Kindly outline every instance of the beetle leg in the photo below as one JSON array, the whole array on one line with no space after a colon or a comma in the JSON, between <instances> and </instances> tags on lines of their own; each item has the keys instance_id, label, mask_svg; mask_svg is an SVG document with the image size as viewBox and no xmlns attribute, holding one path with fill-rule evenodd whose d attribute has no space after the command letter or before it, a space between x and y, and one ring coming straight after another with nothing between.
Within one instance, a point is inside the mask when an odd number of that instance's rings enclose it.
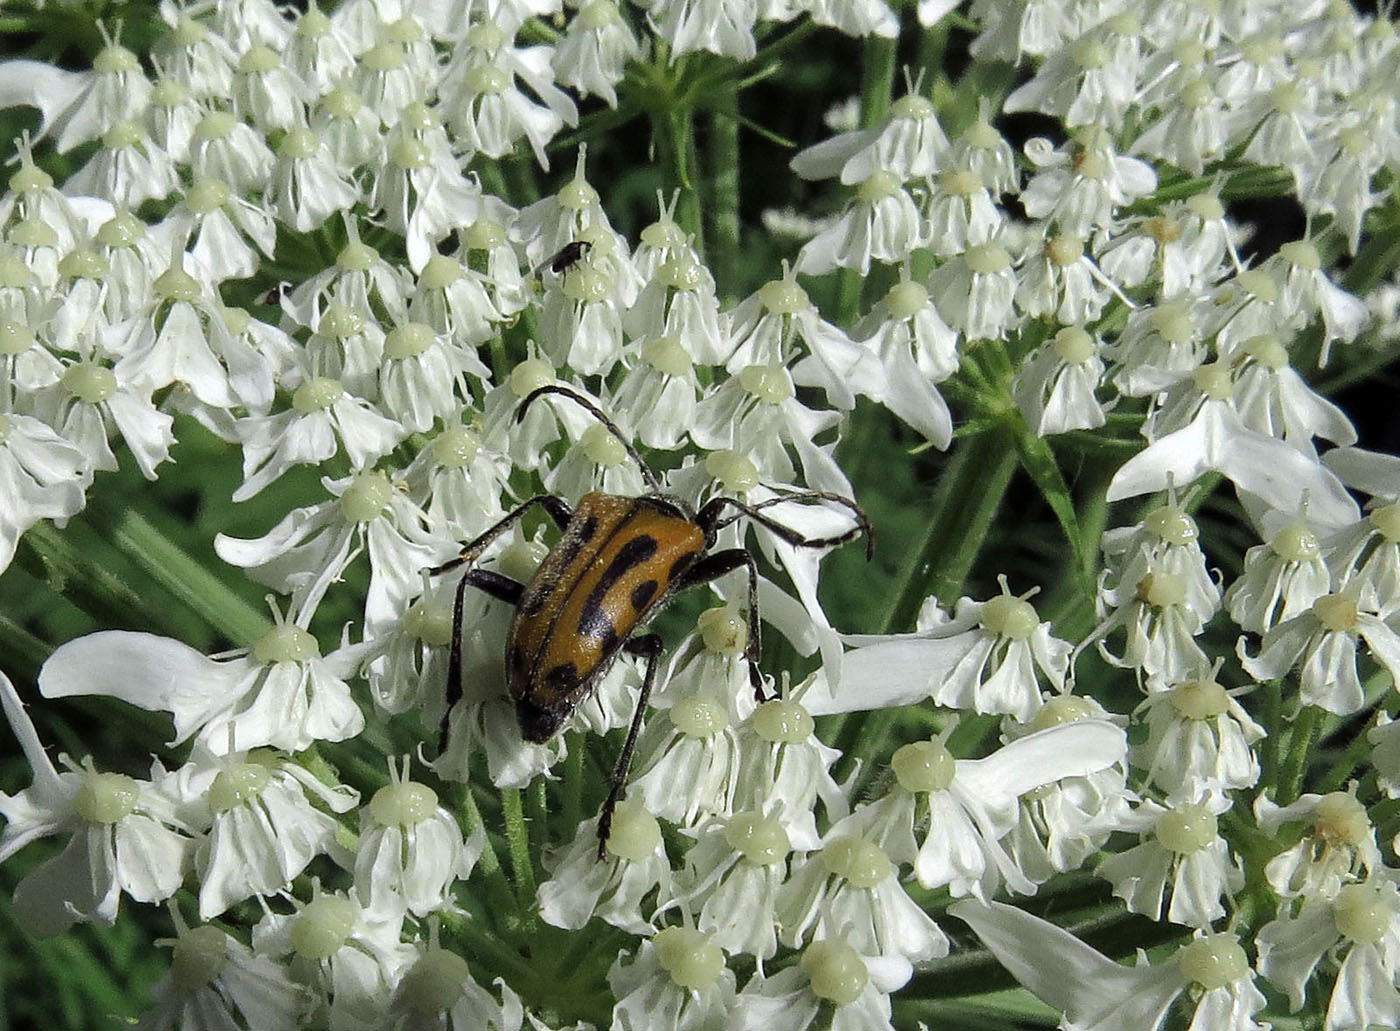
<instances>
[{"instance_id":1,"label":"beetle leg","mask_svg":"<svg viewBox=\"0 0 1400 1031\"><path fill-rule=\"evenodd\" d=\"M465 589L468 585L478 588L493 597L513 606L518 605L525 585L496 572L480 569L470 569L462 576L454 593L453 615L444 710L439 739L439 754L446 750L450 713L462 695L462 637Z\"/></svg>"},{"instance_id":2,"label":"beetle leg","mask_svg":"<svg viewBox=\"0 0 1400 1031\"><path fill-rule=\"evenodd\" d=\"M598 848L597 857L600 861L606 857L606 845L610 835L613 815L625 785L636 742L651 692L663 647L662 639L657 634L645 634L627 640L621 647L630 654L646 658L646 667L634 714L626 740L610 778L611 786L608 797L600 813L597 826Z\"/></svg>"},{"instance_id":3,"label":"beetle leg","mask_svg":"<svg viewBox=\"0 0 1400 1031\"><path fill-rule=\"evenodd\" d=\"M517 605L525 586L494 571L470 569L461 578L454 595L452 634L450 645L444 713L439 736L440 752L446 750L450 713L462 695L461 672L461 646L465 589L469 584L510 605ZM565 501L552 495L538 495L522 503L478 537L464 546L458 557L428 571L430 575L438 575L475 561L490 544L523 516L533 506L540 505L562 529L568 522L573 513Z\"/></svg>"},{"instance_id":4,"label":"beetle leg","mask_svg":"<svg viewBox=\"0 0 1400 1031\"><path fill-rule=\"evenodd\" d=\"M748 575L748 603L747 608L748 636L745 651L745 658L748 664L750 682L759 703L766 701L758 660L761 653L757 569L752 555L745 549L736 548L719 551L706 556L694 564L679 578L672 590L679 591L709 583L738 568L746 567Z\"/></svg>"},{"instance_id":5,"label":"beetle leg","mask_svg":"<svg viewBox=\"0 0 1400 1031\"><path fill-rule=\"evenodd\" d=\"M697 514L696 521L710 540L714 533L746 515L765 527L785 542L795 547L821 547L838 545L854 539L863 533L867 540L867 560L873 557L874 541L874 529L865 513L853 500L834 493L823 491L802 491L775 497L750 505L726 496L717 496L708 501ZM850 530L829 537L809 538L767 515L762 514L763 510L783 503L823 500L840 504L852 512L859 524ZM721 515L726 507L735 508L735 513L726 516Z\"/></svg>"},{"instance_id":6,"label":"beetle leg","mask_svg":"<svg viewBox=\"0 0 1400 1031\"><path fill-rule=\"evenodd\" d=\"M429 575L437 575L473 561L480 556L490 544L515 523L532 507L539 504L562 530L572 517L572 510L564 500L553 495L537 495L528 499L479 536L464 546L457 557L429 570Z\"/></svg>"}]
</instances>

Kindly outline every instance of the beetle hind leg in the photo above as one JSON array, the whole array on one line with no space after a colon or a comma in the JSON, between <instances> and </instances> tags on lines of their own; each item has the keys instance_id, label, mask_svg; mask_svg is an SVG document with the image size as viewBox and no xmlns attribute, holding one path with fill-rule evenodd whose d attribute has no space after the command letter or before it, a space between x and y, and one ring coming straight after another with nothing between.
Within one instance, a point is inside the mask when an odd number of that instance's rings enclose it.
<instances>
[{"instance_id":1,"label":"beetle hind leg","mask_svg":"<svg viewBox=\"0 0 1400 1031\"><path fill-rule=\"evenodd\" d=\"M750 683L759 704L768 700L758 663L761 652L757 568L751 553L741 548L721 550L706 556L688 569L677 582L674 590L679 591L707 584L741 567L745 568L748 574L747 635L744 656L748 666Z\"/></svg>"},{"instance_id":2,"label":"beetle hind leg","mask_svg":"<svg viewBox=\"0 0 1400 1031\"><path fill-rule=\"evenodd\" d=\"M606 858L608 840L611 834L613 814L624 790L637 739L652 689L663 648L662 638L655 634L646 634L627 640L622 647L627 653L645 658L646 664L642 686L638 696L633 718L623 747L610 777L610 792L599 816L597 827L598 848L597 857L600 861Z\"/></svg>"}]
</instances>

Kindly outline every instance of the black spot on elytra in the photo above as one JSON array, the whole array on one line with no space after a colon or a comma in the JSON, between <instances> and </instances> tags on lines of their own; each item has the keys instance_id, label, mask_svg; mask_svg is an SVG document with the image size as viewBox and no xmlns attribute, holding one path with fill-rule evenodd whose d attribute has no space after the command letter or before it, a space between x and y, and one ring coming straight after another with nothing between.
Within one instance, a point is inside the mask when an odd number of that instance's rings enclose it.
<instances>
[{"instance_id":1,"label":"black spot on elytra","mask_svg":"<svg viewBox=\"0 0 1400 1031\"><path fill-rule=\"evenodd\" d=\"M577 690L580 684L580 679L576 665L572 662L564 662L548 670L543 679L549 688L560 695L566 696Z\"/></svg>"},{"instance_id":2,"label":"black spot on elytra","mask_svg":"<svg viewBox=\"0 0 1400 1031\"><path fill-rule=\"evenodd\" d=\"M513 675L522 677L527 673L525 657L522 649L518 643L512 647L510 655L510 668Z\"/></svg>"},{"instance_id":3,"label":"black spot on elytra","mask_svg":"<svg viewBox=\"0 0 1400 1031\"><path fill-rule=\"evenodd\" d=\"M678 557L672 564L668 572L668 583L676 581L690 566L699 552L688 552Z\"/></svg>"},{"instance_id":4,"label":"black spot on elytra","mask_svg":"<svg viewBox=\"0 0 1400 1031\"><path fill-rule=\"evenodd\" d=\"M648 580L635 587L631 593L631 603L634 610L638 612L643 611L656 593L659 586L657 580Z\"/></svg>"},{"instance_id":5,"label":"black spot on elytra","mask_svg":"<svg viewBox=\"0 0 1400 1031\"><path fill-rule=\"evenodd\" d=\"M600 642L606 655L617 646L619 639L611 618L602 606L607 595L630 570L647 561L657 552L658 543L651 535L641 534L628 540L622 545L585 600L580 616L577 631L579 635Z\"/></svg>"}]
</instances>

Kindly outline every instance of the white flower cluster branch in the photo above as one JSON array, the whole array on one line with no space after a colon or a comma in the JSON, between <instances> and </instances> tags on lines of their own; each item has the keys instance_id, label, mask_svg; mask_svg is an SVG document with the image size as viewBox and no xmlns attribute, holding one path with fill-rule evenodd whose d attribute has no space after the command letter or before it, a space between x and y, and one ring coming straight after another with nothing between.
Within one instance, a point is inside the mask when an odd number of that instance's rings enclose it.
<instances>
[{"instance_id":1,"label":"white flower cluster branch","mask_svg":"<svg viewBox=\"0 0 1400 1031\"><path fill-rule=\"evenodd\" d=\"M274 595L274 625L249 647L214 656L154 634L106 630L58 646L37 677L42 698L102 695L169 716L174 735L144 776L101 770L91 756L50 755L15 685L0 672L0 704L33 779L0 799L0 862L42 838L58 846L16 888L10 909L27 934L60 935L83 921L111 926L131 903L169 907L171 961L139 1028L539 1029L572 1027L884 1031L966 926L1068 1029L1253 1031L1301 1009L1327 1031L1400 1025L1400 865L1378 828L1400 793L1400 727L1382 707L1386 677L1400 683L1400 458L1363 449L1350 416L1317 388L1314 371L1395 345L1395 282L1356 297L1334 266L1365 261L1377 227L1400 234L1400 43L1393 22L1336 0L970 0L721 0L360 0L294 11L265 0L162 1L160 38L138 55L109 24L88 70L0 61L0 104L38 109L0 200L0 574L41 520L63 527L120 467L156 479L192 419L242 460L233 502L275 499L294 469L319 474L319 493L257 538L218 534L216 554ZM773 517L719 525L716 548L746 548L766 633L818 668L755 699L742 577L723 578L693 630L665 654L625 790L600 853L592 738L630 725L645 664L621 658L544 744L521 739L502 654L513 610L436 569L534 495L646 494L634 447L656 458L665 493L696 509L722 494ZM631 115L647 69L781 67L762 56L777 35L824 28L882 45L953 24L972 30L972 61L1015 64L1020 85L957 115L915 68L874 125L847 126L795 153L790 170L842 199L836 212L771 215L805 238L795 256L742 299L724 298L687 212L667 194L635 242L613 227L607 183L590 178L586 107ZM835 446L872 404L938 451L993 421L1037 456L1064 433L1142 444L1105 477L1107 503L1163 495L1089 545L1102 559L1071 640L1020 593L923 600L912 632L843 635L820 602L822 551L792 545L841 535L850 511L782 501L789 492L854 493ZM1177 940L1127 966L1017 905L1082 870L1119 911L1175 927ZM1266 180L1303 207L1304 235L1250 262L1229 200ZM1196 505L1219 482L1232 487L1251 546L1229 583L1204 545ZM1304 750L1342 725L1368 729L1330 790L1306 791L1277 736ZM918 712L875 762L818 736L876 709ZM516 528L473 557L482 570L527 584L553 540ZM231 307L242 280L274 285L289 241L336 241L333 260L279 285L263 306ZM512 205L497 161L528 156L543 172L562 154L575 165L548 196ZM868 288L849 312L823 311L807 290L828 272ZM331 648L311 631L323 602L350 594L356 617ZM1127 713L1075 672L1097 661L1141 700ZM390 720L413 712L423 731L418 755L383 754ZM1021 112L1057 129L1012 146L1002 116ZM563 930L598 937L607 956L555 955ZM541 387L563 387L607 414L615 430L559 395L521 408ZM61 184L45 171L56 153L75 169ZM522 789L541 803L534 827L519 811ZM499 796L505 834L477 806ZM355 756L353 778L326 757Z\"/></svg>"}]
</instances>

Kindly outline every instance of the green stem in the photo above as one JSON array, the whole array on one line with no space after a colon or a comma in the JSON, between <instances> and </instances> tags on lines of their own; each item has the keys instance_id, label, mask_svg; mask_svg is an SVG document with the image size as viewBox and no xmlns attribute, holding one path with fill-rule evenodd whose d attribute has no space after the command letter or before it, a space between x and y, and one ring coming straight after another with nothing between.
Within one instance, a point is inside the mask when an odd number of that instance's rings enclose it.
<instances>
[{"instance_id":1,"label":"green stem","mask_svg":"<svg viewBox=\"0 0 1400 1031\"><path fill-rule=\"evenodd\" d=\"M482 829L483 851L478 864L485 879L488 889L494 893L502 907L507 903L515 905L510 886L504 874L500 860L491 841L490 835L485 833L485 822L473 796L469 785L463 785L460 793L461 809L465 812L467 826L463 828L465 834L469 836L478 828Z\"/></svg>"},{"instance_id":2,"label":"green stem","mask_svg":"<svg viewBox=\"0 0 1400 1031\"><path fill-rule=\"evenodd\" d=\"M1298 798L1312 752L1319 734L1324 712L1319 706L1309 705L1304 707L1295 720L1290 737L1288 751L1282 762L1275 801L1282 806L1290 804Z\"/></svg>"},{"instance_id":3,"label":"green stem","mask_svg":"<svg viewBox=\"0 0 1400 1031\"><path fill-rule=\"evenodd\" d=\"M708 140L710 232L709 265L715 272L717 294L722 298L730 296L740 287L739 264L738 258L740 235L739 202L739 124L737 119L721 115L710 115ZM737 112L739 95L732 90L728 105Z\"/></svg>"},{"instance_id":4,"label":"green stem","mask_svg":"<svg viewBox=\"0 0 1400 1031\"><path fill-rule=\"evenodd\" d=\"M536 891L536 883L530 847L528 828L523 812L522 793L520 789L502 789L501 793L506 837L515 879L516 895L522 907L528 908L533 905Z\"/></svg>"},{"instance_id":5,"label":"green stem","mask_svg":"<svg viewBox=\"0 0 1400 1031\"><path fill-rule=\"evenodd\" d=\"M108 532L109 541L148 576L209 625L239 645L251 645L264 635L271 626L267 613L248 603L208 570L203 564L178 547L160 530L137 511L127 508L118 513Z\"/></svg>"},{"instance_id":6,"label":"green stem","mask_svg":"<svg viewBox=\"0 0 1400 1031\"><path fill-rule=\"evenodd\" d=\"M886 634L911 630L919 605L932 592L946 604L955 600L984 543L989 528L1018 462L1015 447L1004 432L989 432L970 439L954 453L935 489L923 538L909 549L882 623Z\"/></svg>"}]
</instances>

